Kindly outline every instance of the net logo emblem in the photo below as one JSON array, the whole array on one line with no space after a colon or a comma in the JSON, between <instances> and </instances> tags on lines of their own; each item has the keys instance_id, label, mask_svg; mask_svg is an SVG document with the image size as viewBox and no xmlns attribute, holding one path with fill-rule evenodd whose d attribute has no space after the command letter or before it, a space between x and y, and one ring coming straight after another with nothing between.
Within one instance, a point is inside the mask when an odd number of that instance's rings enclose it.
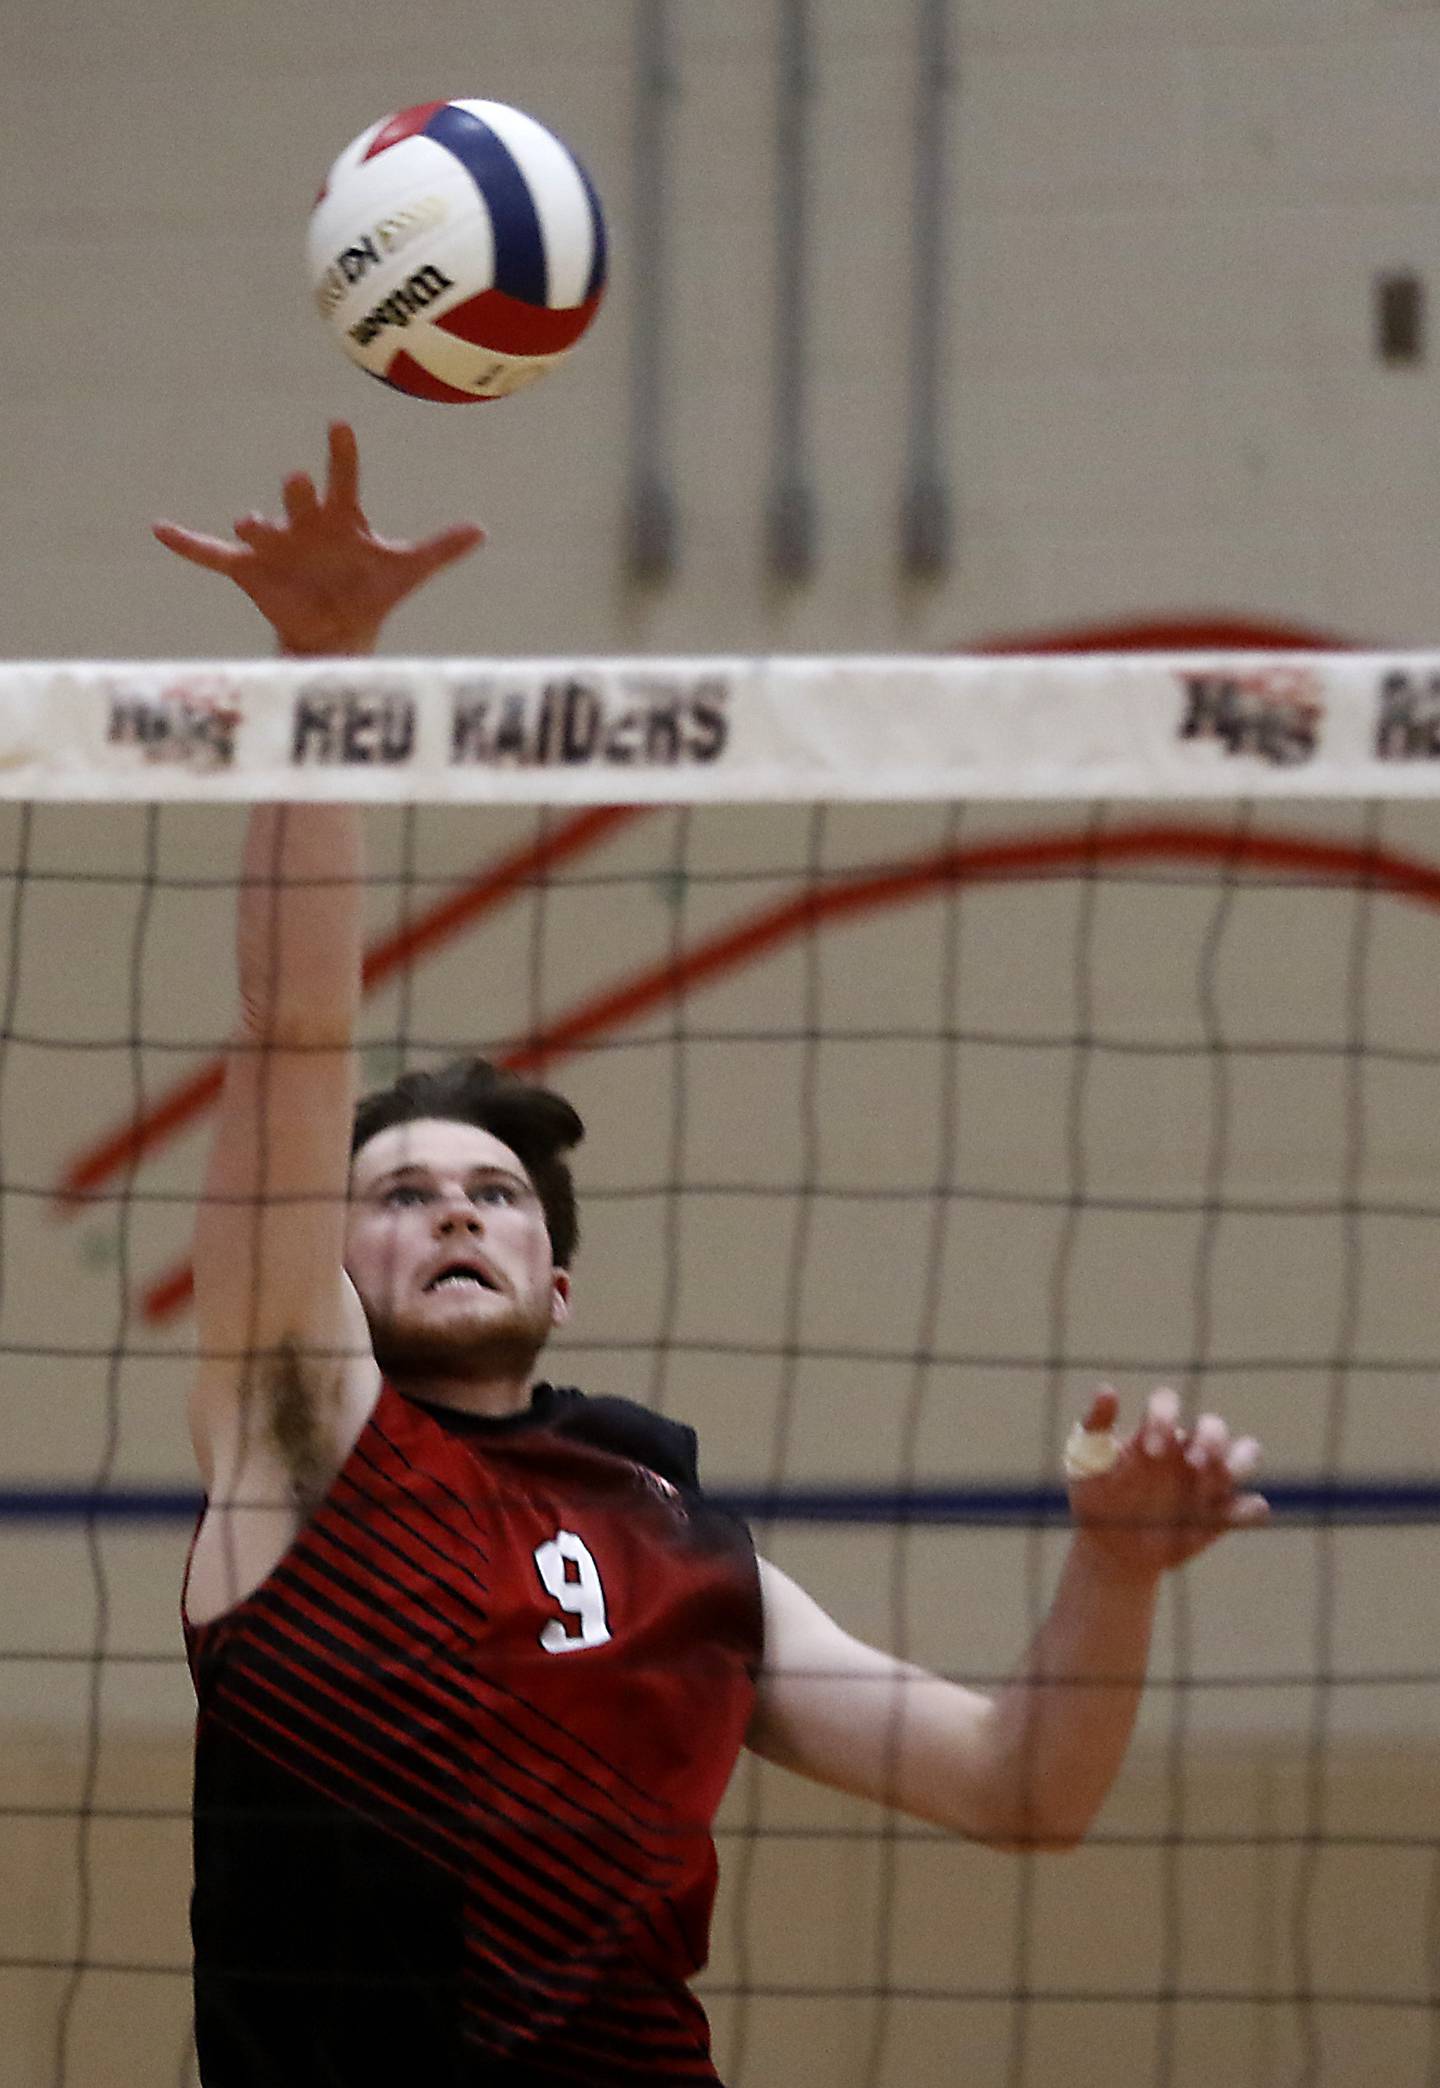
<instances>
[{"instance_id":1,"label":"net logo emblem","mask_svg":"<svg viewBox=\"0 0 1440 2088\"><path fill-rule=\"evenodd\" d=\"M231 688L217 678L199 678L159 689L134 689L122 684L111 688L106 739L111 746L136 748L146 763L182 765L202 774L233 766L236 747L236 733L244 715Z\"/></svg>"},{"instance_id":2,"label":"net logo emblem","mask_svg":"<svg viewBox=\"0 0 1440 2088\"><path fill-rule=\"evenodd\" d=\"M1241 671L1199 671L1179 676L1185 708L1179 731L1180 740L1215 742L1228 757L1257 757L1276 765L1295 765L1310 760L1317 748L1324 710L1319 677L1307 669L1280 666Z\"/></svg>"},{"instance_id":3,"label":"net logo emblem","mask_svg":"<svg viewBox=\"0 0 1440 2088\"><path fill-rule=\"evenodd\" d=\"M1376 758L1382 761L1440 760L1440 674L1417 675L1401 668L1387 672L1380 685L1374 744Z\"/></svg>"}]
</instances>

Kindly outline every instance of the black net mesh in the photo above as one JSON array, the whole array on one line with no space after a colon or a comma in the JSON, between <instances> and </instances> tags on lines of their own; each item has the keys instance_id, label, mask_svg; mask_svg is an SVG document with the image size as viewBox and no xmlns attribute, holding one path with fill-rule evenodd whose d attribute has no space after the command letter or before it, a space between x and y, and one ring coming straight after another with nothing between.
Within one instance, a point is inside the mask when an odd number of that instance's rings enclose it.
<instances>
[{"instance_id":1,"label":"black net mesh","mask_svg":"<svg viewBox=\"0 0 1440 2088\"><path fill-rule=\"evenodd\" d=\"M877 2088L924 2083L1440 2081L1440 1829L1434 1250L1440 1171L1440 818L1430 806L983 806L371 813L363 1067L372 1081L476 1047L554 1082L586 1116L577 1307L555 1373L693 1422L708 1485L750 1515L759 1545L858 1635L980 1688L1006 1673L1047 1602L1064 1539L1057 1457L1071 1419L1101 1377L1128 1402L1165 1382L1263 1438L1276 1520L1168 1583L1134 1758L1086 1848L1063 1859L998 1855L743 1762L719 1822L723 1891L704 1992L725 2079ZM0 819L0 1354L0 1693L0 1835L7 1880L0 1931L8 2079L112 2088L188 2077L188 1683L175 1613L194 1494L182 1415L194 1348L185 1256L221 1045L230 1025L238 811L174 807L7 810Z\"/></svg>"}]
</instances>

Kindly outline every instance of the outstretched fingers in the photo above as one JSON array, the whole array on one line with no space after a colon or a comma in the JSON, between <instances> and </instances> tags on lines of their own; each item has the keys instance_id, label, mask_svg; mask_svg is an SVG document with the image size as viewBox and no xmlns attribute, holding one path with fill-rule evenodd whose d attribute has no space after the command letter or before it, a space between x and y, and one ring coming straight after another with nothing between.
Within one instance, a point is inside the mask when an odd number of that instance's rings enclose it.
<instances>
[{"instance_id":1,"label":"outstretched fingers","mask_svg":"<svg viewBox=\"0 0 1440 2088\"><path fill-rule=\"evenodd\" d=\"M240 542L253 550L259 551L271 547L282 534L280 526L253 512L237 519L233 524L234 534Z\"/></svg>"},{"instance_id":2,"label":"outstretched fingers","mask_svg":"<svg viewBox=\"0 0 1440 2088\"><path fill-rule=\"evenodd\" d=\"M1206 1413L1198 1417L1185 1449L1185 1462L1191 1468L1196 1522L1216 1534L1227 1528L1253 1527L1267 1520L1270 1507L1262 1494L1237 1490L1257 1471L1261 1458L1261 1444L1252 1436L1232 1438L1227 1425L1220 1416Z\"/></svg>"},{"instance_id":3,"label":"outstretched fingers","mask_svg":"<svg viewBox=\"0 0 1440 2088\"><path fill-rule=\"evenodd\" d=\"M1108 1384L1097 1387L1083 1418L1082 1425L1086 1433L1101 1434L1112 1430L1119 1415L1120 1401L1118 1392Z\"/></svg>"},{"instance_id":4,"label":"outstretched fingers","mask_svg":"<svg viewBox=\"0 0 1440 2088\"><path fill-rule=\"evenodd\" d=\"M1183 1512L1184 1519L1202 1529L1217 1531L1227 1526L1234 1489L1229 1464L1231 1445L1228 1427L1220 1416L1208 1413L1199 1416L1184 1443L1183 1456L1186 1472L1188 1497Z\"/></svg>"},{"instance_id":5,"label":"outstretched fingers","mask_svg":"<svg viewBox=\"0 0 1440 2088\"><path fill-rule=\"evenodd\" d=\"M1250 1478L1258 1470L1262 1457L1261 1445L1254 1436L1244 1436L1236 1439L1230 1446L1227 1457L1228 1469L1233 1480L1239 1482Z\"/></svg>"},{"instance_id":6,"label":"outstretched fingers","mask_svg":"<svg viewBox=\"0 0 1440 2088\"><path fill-rule=\"evenodd\" d=\"M1226 1521L1229 1527L1246 1528L1259 1526L1269 1520L1270 1506L1265 1496L1258 1493L1235 1494L1229 1505Z\"/></svg>"},{"instance_id":7,"label":"outstretched fingers","mask_svg":"<svg viewBox=\"0 0 1440 2088\"><path fill-rule=\"evenodd\" d=\"M418 580L424 580L469 554L485 541L485 532L475 524L456 524L411 546L408 555Z\"/></svg>"},{"instance_id":8,"label":"outstretched fingers","mask_svg":"<svg viewBox=\"0 0 1440 2088\"><path fill-rule=\"evenodd\" d=\"M483 540L483 532L473 524L458 524L414 544L377 538L359 505L359 461L354 429L339 420L329 427L327 472L323 497L310 473L296 470L283 480L283 514L273 520L252 511L235 520L233 543L161 522L154 527L158 541L190 561L234 580L270 621L286 651L296 653L369 651L391 610L434 575L473 551Z\"/></svg>"},{"instance_id":9,"label":"outstretched fingers","mask_svg":"<svg viewBox=\"0 0 1440 2088\"><path fill-rule=\"evenodd\" d=\"M1269 1504L1263 1493L1235 1491L1253 1477L1262 1462L1262 1447L1253 1435L1236 1438L1229 1446L1226 1458L1226 1468L1231 1490L1227 1506L1227 1522L1234 1527L1252 1527L1267 1521L1270 1511Z\"/></svg>"},{"instance_id":10,"label":"outstretched fingers","mask_svg":"<svg viewBox=\"0 0 1440 2088\"><path fill-rule=\"evenodd\" d=\"M158 521L152 525L152 532L160 543L191 563L226 576L232 575L241 554L235 545L222 539L186 529L167 521Z\"/></svg>"},{"instance_id":11,"label":"outstretched fingers","mask_svg":"<svg viewBox=\"0 0 1440 2088\"><path fill-rule=\"evenodd\" d=\"M1254 1436L1234 1436L1222 1415L1204 1412L1187 1424L1177 1390L1162 1386L1149 1394L1136 1429L1111 1466L1097 1467L1098 1476L1066 1467L1081 1518L1119 1556L1163 1569L1183 1563L1209 1547L1228 1529L1253 1527L1266 1521L1270 1510L1262 1493L1246 1490L1260 1464L1261 1448ZM1083 1424L1085 1431L1114 1431L1119 1402L1109 1386L1100 1386L1092 1396Z\"/></svg>"},{"instance_id":12,"label":"outstretched fingers","mask_svg":"<svg viewBox=\"0 0 1440 2088\"><path fill-rule=\"evenodd\" d=\"M352 426L343 420L330 423L328 434L328 470L326 505L336 508L359 509L359 472L358 443Z\"/></svg>"},{"instance_id":13,"label":"outstretched fingers","mask_svg":"<svg viewBox=\"0 0 1440 2088\"><path fill-rule=\"evenodd\" d=\"M1162 1458L1173 1452L1178 1446L1181 1403L1178 1393L1171 1387L1162 1387L1151 1393L1147 1401L1139 1434L1140 1446L1150 1458Z\"/></svg>"},{"instance_id":14,"label":"outstretched fingers","mask_svg":"<svg viewBox=\"0 0 1440 2088\"><path fill-rule=\"evenodd\" d=\"M1221 1417L1212 1413L1205 1413L1198 1417L1191 1432L1184 1452L1187 1463L1201 1473L1226 1469L1230 1446L1229 1428Z\"/></svg>"},{"instance_id":15,"label":"outstretched fingers","mask_svg":"<svg viewBox=\"0 0 1440 2088\"><path fill-rule=\"evenodd\" d=\"M297 472L288 476L283 482L283 501L287 518L292 526L302 525L318 513L320 502L313 480L307 473Z\"/></svg>"}]
</instances>

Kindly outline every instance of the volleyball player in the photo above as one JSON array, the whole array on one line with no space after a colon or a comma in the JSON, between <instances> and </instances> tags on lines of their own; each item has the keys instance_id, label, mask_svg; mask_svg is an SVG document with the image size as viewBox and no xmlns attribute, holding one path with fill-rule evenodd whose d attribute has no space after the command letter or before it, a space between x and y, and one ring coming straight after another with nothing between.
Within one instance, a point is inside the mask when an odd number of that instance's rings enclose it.
<instances>
[{"instance_id":1,"label":"volleyball player","mask_svg":"<svg viewBox=\"0 0 1440 2088\"><path fill-rule=\"evenodd\" d=\"M205 2088L509 2088L715 2082L706 2023L686 1983L704 1962L714 1874L710 1823L741 1745L810 1777L1005 1848L1068 1848L1085 1834L1119 1767L1137 1710L1159 1577L1267 1510L1244 1486L1259 1452L1212 1415L1182 1430L1175 1395L1158 1391L1114 1456L1115 1394L1098 1392L1085 1419L1110 1468L1072 1482L1075 1531L1050 1614L1009 1687L978 1694L856 1642L704 1498L691 1430L626 1402L553 1387L536 1375L546 1338L569 1314L576 1219L567 1156L583 1129L567 1102L475 1063L407 1079L356 1108L351 1045L360 985L362 875L359 813L335 804L253 809L237 909L241 1009L194 1246L201 1354L190 1419L207 1498L188 1567L184 1616L198 1700L194 1918L198 2053ZM302 473L285 481L283 519L244 518L232 542L158 524L163 544L244 588L290 655L368 653L395 604L481 541L467 526L410 546L377 539L361 511L354 434L334 426L324 494Z\"/></svg>"}]
</instances>

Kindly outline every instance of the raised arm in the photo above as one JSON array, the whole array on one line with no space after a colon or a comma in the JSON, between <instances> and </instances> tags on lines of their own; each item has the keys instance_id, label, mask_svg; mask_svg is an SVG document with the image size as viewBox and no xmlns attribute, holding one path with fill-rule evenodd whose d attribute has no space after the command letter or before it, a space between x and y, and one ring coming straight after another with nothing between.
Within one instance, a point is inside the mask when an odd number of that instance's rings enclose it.
<instances>
[{"instance_id":1,"label":"raised arm","mask_svg":"<svg viewBox=\"0 0 1440 2088\"><path fill-rule=\"evenodd\" d=\"M1256 1524L1267 1514L1263 1497L1237 1490L1258 1462L1258 1446L1248 1437L1232 1442L1223 1420L1205 1415L1190 1434L1180 1429L1176 1397L1160 1391L1109 1470L1071 1483L1077 1528L1049 1614L1012 1682L992 1694L973 1691L855 1641L776 1568L763 1567L767 1655L749 1744L763 1756L820 1781L999 1846L1068 1848L1083 1837L1107 1795L1127 1749L1143 1685L1160 1576L1212 1545L1228 1529ZM1118 1408L1115 1394L1105 1390L1093 1402L1085 1425L1098 1434L1111 1428Z\"/></svg>"},{"instance_id":2,"label":"raised arm","mask_svg":"<svg viewBox=\"0 0 1440 2088\"><path fill-rule=\"evenodd\" d=\"M201 1358L191 1403L192 1436L210 1504L192 1565L189 1600L196 1621L238 1600L270 1570L341 1465L376 1396L378 1381L363 1313L343 1270L351 1118L355 1096L351 1043L360 986L362 859L359 813L346 805L256 806L247 830L237 911L239 1013L195 1235L196 1297ZM412 590L480 542L480 530L462 525L416 545L390 543L374 535L360 507L355 437L347 425L330 430L329 476L323 497L304 473L285 480L283 519L241 518L232 543L162 523L154 531L168 549L239 584L269 620L286 655L357 654L370 651L389 611Z\"/></svg>"}]
</instances>

